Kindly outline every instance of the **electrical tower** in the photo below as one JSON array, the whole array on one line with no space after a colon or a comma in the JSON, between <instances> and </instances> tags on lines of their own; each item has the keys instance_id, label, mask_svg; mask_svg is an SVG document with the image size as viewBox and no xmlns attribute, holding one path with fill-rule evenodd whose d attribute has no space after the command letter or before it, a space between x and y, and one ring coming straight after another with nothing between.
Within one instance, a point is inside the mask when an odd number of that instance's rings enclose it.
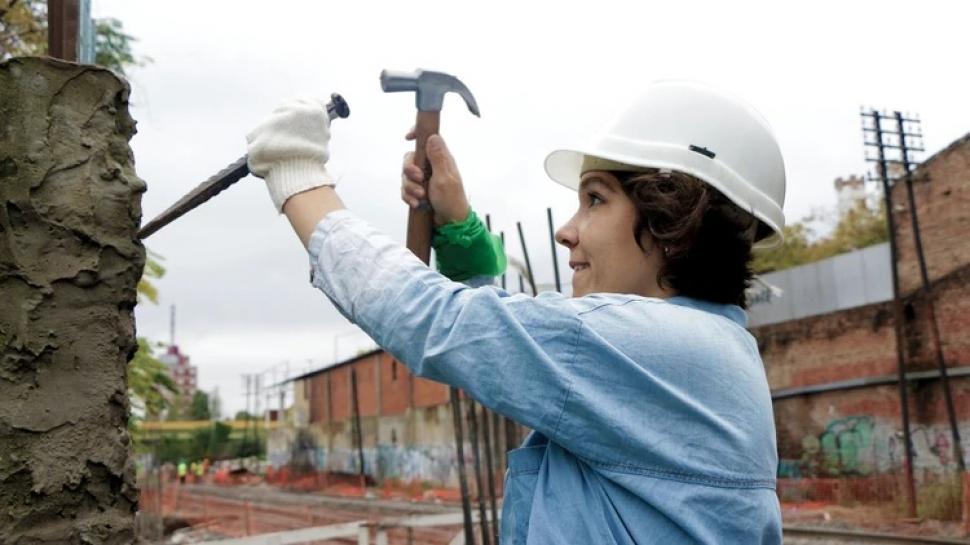
<instances>
[{"instance_id":1,"label":"electrical tower","mask_svg":"<svg viewBox=\"0 0 970 545\"><path fill-rule=\"evenodd\" d=\"M960 472L965 471L965 465L946 366L943 355L932 290L928 277L922 243L918 216L912 183L912 169L919 164L913 160L912 153L924 151L919 116L904 116L900 111L886 112L863 108L860 112L866 152L866 161L877 165L877 176L868 175L868 180L880 182L883 191L889 234L897 356L899 372L899 385L907 467L907 489L910 515L915 516L915 493L912 471L912 446L910 434L909 413L903 342L903 315L899 289L898 266L898 243L896 231L892 189L901 178L906 185L908 206L915 247L922 283L921 287L928 305L931 330L951 431L954 454ZM867 151L873 147L877 154L871 157ZM896 167L894 172L890 172L890 165Z\"/></svg>"}]
</instances>

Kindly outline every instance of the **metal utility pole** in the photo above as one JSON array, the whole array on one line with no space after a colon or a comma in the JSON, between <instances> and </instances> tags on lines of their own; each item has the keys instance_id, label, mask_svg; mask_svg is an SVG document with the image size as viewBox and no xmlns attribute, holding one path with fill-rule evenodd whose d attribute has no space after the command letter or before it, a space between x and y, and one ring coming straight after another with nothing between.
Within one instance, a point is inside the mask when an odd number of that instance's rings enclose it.
<instances>
[{"instance_id":1,"label":"metal utility pole","mask_svg":"<svg viewBox=\"0 0 970 545\"><path fill-rule=\"evenodd\" d=\"M913 457L909 418L909 407L902 325L903 315L902 302L899 296L899 285L897 261L897 246L891 187L889 179L880 113L872 109L871 113L862 111L863 120L871 116L873 123L872 131L876 134L875 142L865 141L866 146L875 145L879 155L875 158L867 157L867 161L876 161L883 190L889 234L891 268L893 291L894 325L896 341L898 380L904 440L904 450L906 457L905 472L908 516L912 518L916 516L916 499L913 472ZM863 131L868 132L869 128L864 127Z\"/></svg>"},{"instance_id":2,"label":"metal utility pole","mask_svg":"<svg viewBox=\"0 0 970 545\"><path fill-rule=\"evenodd\" d=\"M243 374L243 381L245 385L245 410L244 414L246 418L243 435L242 445L240 449L242 458L248 454L249 432L249 422L252 417L250 410L251 374Z\"/></svg>"},{"instance_id":3,"label":"metal utility pole","mask_svg":"<svg viewBox=\"0 0 970 545\"><path fill-rule=\"evenodd\" d=\"M880 134L876 142L866 144L898 151L898 158L895 162L902 167L906 190L916 255L921 277L921 286L928 308L930 330L935 350L935 358L940 376L951 434L953 453L960 472L964 472L966 467L947 369L943 352L932 287L928 275L919 222L918 212L913 187L912 168L919 163L912 160L911 153L925 151L921 145L922 133L918 116L909 117L898 111L889 114L872 110L863 118L879 119ZM883 120L895 122L895 131L883 129L881 124ZM896 142L886 142L883 136L887 135ZM863 128L868 132L876 132L874 128Z\"/></svg>"},{"instance_id":4,"label":"metal utility pole","mask_svg":"<svg viewBox=\"0 0 970 545\"><path fill-rule=\"evenodd\" d=\"M895 111L893 116L896 121L901 163L903 167L915 247L922 281L922 288L928 305L931 333L935 349L935 357L940 375L951 432L954 454L960 473L966 470L964 457L946 364L944 358L935 307L934 295L928 274L921 238L917 208L914 195L911 165L919 164L910 160L910 151L923 151L922 146L911 147L906 138L922 137L919 118L906 119L900 111ZM915 133L910 133L906 131L906 122L915 125Z\"/></svg>"},{"instance_id":5,"label":"metal utility pole","mask_svg":"<svg viewBox=\"0 0 970 545\"><path fill-rule=\"evenodd\" d=\"M175 346L175 329L176 311L174 303L170 307L170 342L169 346Z\"/></svg>"}]
</instances>

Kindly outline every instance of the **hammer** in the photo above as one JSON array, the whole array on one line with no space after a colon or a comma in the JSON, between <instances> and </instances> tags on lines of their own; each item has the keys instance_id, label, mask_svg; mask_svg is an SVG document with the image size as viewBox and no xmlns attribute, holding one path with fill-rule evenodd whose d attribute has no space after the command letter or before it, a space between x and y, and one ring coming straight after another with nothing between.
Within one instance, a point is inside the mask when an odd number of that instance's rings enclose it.
<instances>
[{"instance_id":1,"label":"hammer","mask_svg":"<svg viewBox=\"0 0 970 545\"><path fill-rule=\"evenodd\" d=\"M431 166L427 158L425 149L428 138L439 132L440 116L444 96L448 91L458 93L464 100L470 112L481 117L474 97L465 85L455 77L445 73L418 69L413 72L383 70L380 77L382 91L389 92L416 91L417 116L415 127L416 144L414 161L424 172L423 185L426 191L432 173ZM433 212L429 205L409 210L406 245L416 256L427 264L430 259L431 240L433 232Z\"/></svg>"}]
</instances>

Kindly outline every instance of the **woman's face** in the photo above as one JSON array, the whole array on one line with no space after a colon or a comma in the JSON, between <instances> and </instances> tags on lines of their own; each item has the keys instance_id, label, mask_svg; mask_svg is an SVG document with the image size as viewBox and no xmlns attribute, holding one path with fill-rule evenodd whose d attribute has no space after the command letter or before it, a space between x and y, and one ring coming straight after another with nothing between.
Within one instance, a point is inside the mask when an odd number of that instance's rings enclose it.
<instances>
[{"instance_id":1,"label":"woman's face","mask_svg":"<svg viewBox=\"0 0 970 545\"><path fill-rule=\"evenodd\" d=\"M556 232L556 241L570 249L569 265L573 270L572 289L573 296L578 297L593 293L627 293L655 297L668 297L674 294L658 287L657 276L663 258L649 235L644 235L642 240L643 250L637 243L633 235L637 214L634 204L622 189L616 176L606 171L589 171L582 176L578 193L579 208L572 218Z\"/></svg>"}]
</instances>

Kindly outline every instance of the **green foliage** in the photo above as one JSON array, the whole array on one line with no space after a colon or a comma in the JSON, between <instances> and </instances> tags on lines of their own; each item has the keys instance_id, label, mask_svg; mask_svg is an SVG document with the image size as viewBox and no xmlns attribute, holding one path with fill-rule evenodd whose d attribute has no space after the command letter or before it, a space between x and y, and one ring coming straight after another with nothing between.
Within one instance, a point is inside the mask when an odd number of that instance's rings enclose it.
<instances>
[{"instance_id":1,"label":"green foliage","mask_svg":"<svg viewBox=\"0 0 970 545\"><path fill-rule=\"evenodd\" d=\"M171 399L178 391L165 365L155 357L154 349L161 344L154 344L145 338L138 337L138 350L129 365L128 378L129 395L133 407L141 413L144 418L157 419L165 410L174 408ZM158 262L163 258L149 250L142 276L137 285L137 291L139 302L146 300L152 303L157 303L158 291L149 279L160 279L165 273L165 268Z\"/></svg>"},{"instance_id":2,"label":"green foliage","mask_svg":"<svg viewBox=\"0 0 970 545\"><path fill-rule=\"evenodd\" d=\"M234 415L234 420L246 421L247 420L253 420L256 418L245 410L240 410Z\"/></svg>"},{"instance_id":3,"label":"green foliage","mask_svg":"<svg viewBox=\"0 0 970 545\"><path fill-rule=\"evenodd\" d=\"M143 66L153 61L148 57L136 58L132 52L132 45L137 39L124 32L122 24L119 20L112 18L95 19L96 36L95 41L95 64L111 69L120 74L125 75L125 68L132 66Z\"/></svg>"},{"instance_id":4,"label":"green foliage","mask_svg":"<svg viewBox=\"0 0 970 545\"><path fill-rule=\"evenodd\" d=\"M211 416L209 408L209 397L204 391L197 391L193 396L188 409L188 419L193 420L207 420L211 419Z\"/></svg>"},{"instance_id":5,"label":"green foliage","mask_svg":"<svg viewBox=\"0 0 970 545\"><path fill-rule=\"evenodd\" d=\"M0 61L14 56L33 55L40 55L45 53L47 49L47 30L46 3L38 0L0 0Z\"/></svg>"},{"instance_id":6,"label":"green foliage","mask_svg":"<svg viewBox=\"0 0 970 545\"><path fill-rule=\"evenodd\" d=\"M155 357L153 345L146 338L138 338L138 350L129 365L128 376L128 390L132 405L137 410L147 419L157 419L164 410L170 407L170 398L178 392L166 366Z\"/></svg>"},{"instance_id":7,"label":"green foliage","mask_svg":"<svg viewBox=\"0 0 970 545\"><path fill-rule=\"evenodd\" d=\"M47 2L40 0L0 0L0 61L14 56L41 55L47 54ZM144 65L153 61L147 57L137 57L133 54L132 45L137 39L124 32L123 25L119 20L112 18L103 18L93 20L95 31L95 64L108 68L124 75L127 67Z\"/></svg>"},{"instance_id":8,"label":"green foliage","mask_svg":"<svg viewBox=\"0 0 970 545\"><path fill-rule=\"evenodd\" d=\"M808 217L799 222L786 226L784 230L784 242L778 247L756 253L753 265L755 273L761 274L793 267L813 262L853 250L884 242L889 238L884 204L869 207L864 200L860 200L855 207L846 212L839 220L835 228L828 236L816 239L808 223L814 218Z\"/></svg>"},{"instance_id":9,"label":"green foliage","mask_svg":"<svg viewBox=\"0 0 970 545\"><path fill-rule=\"evenodd\" d=\"M159 463L171 462L176 463L181 460L196 461L204 459L216 460L236 457L245 446L238 436L235 440L231 436L232 426L221 422L213 422L212 426L196 430L188 437L180 438L176 433L164 433L152 432L146 433L144 437L139 437L136 446L139 450L153 452ZM259 445L255 445L257 450L256 455L262 455ZM252 451L252 446L246 446L246 451Z\"/></svg>"},{"instance_id":10,"label":"green foliage","mask_svg":"<svg viewBox=\"0 0 970 545\"><path fill-rule=\"evenodd\" d=\"M137 286L138 300L139 303L147 301L157 305L158 299L158 290L151 281L153 279L157 280L164 276L166 269L160 263L164 258L148 249L142 276L139 281Z\"/></svg>"}]
</instances>

